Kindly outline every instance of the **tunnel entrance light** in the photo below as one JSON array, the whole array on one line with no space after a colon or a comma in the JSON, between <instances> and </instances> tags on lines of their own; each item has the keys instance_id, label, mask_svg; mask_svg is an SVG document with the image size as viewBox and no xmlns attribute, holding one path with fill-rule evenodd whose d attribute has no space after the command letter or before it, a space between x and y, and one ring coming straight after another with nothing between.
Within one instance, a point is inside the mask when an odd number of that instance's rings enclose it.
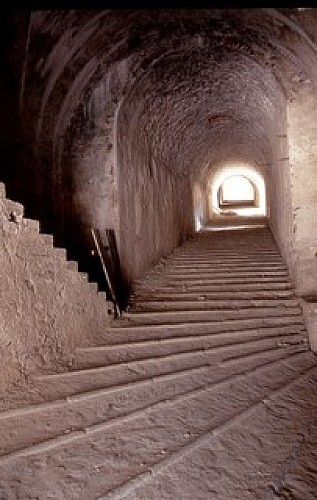
<instances>
[{"instance_id":1,"label":"tunnel entrance light","mask_svg":"<svg viewBox=\"0 0 317 500\"><path fill-rule=\"evenodd\" d=\"M233 176L226 178L220 187L218 193L218 200L220 208L238 208L242 206L249 207L255 206L256 194L255 187L247 177L240 175L233 175Z\"/></svg>"},{"instance_id":2,"label":"tunnel entrance light","mask_svg":"<svg viewBox=\"0 0 317 500\"><path fill-rule=\"evenodd\" d=\"M216 172L210 179L209 218L213 218L220 215L259 216L265 216L267 212L266 203L266 192L264 179L261 174L256 171L256 169L251 166L243 164L234 165L225 165Z\"/></svg>"}]
</instances>

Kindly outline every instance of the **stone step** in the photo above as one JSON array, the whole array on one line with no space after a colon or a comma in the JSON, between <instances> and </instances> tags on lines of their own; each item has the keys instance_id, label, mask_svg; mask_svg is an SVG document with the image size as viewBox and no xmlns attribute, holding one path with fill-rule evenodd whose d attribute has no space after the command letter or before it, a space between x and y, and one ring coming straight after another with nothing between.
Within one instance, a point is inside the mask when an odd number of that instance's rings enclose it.
<instances>
[{"instance_id":1,"label":"stone step","mask_svg":"<svg viewBox=\"0 0 317 500\"><path fill-rule=\"evenodd\" d=\"M273 253L281 256L280 252L276 245L266 245L260 244L259 246L255 247L253 243L250 243L245 246L242 246L235 242L230 246L226 243L222 243L218 246L209 247L205 246L198 242L192 242L192 244L187 246L183 246L179 247L169 254L167 258L170 258L174 256L177 257L185 255L191 256L200 255L219 253L224 256L230 254L254 254L258 255L260 253Z\"/></svg>"},{"instance_id":2,"label":"stone step","mask_svg":"<svg viewBox=\"0 0 317 500\"><path fill-rule=\"evenodd\" d=\"M308 425L314 426L312 416L316 410L316 403L313 397L316 393L313 388L316 377L316 369L312 367L295 375L290 372L284 379L272 372L259 381L246 379L243 390L233 387L226 392L231 403L221 394L210 395L207 390L191 404L189 397L178 412L176 407L167 422L169 415L163 408L160 416L153 415L151 421L155 419L155 425L161 429L167 443L163 458L157 452L159 437L152 427L146 434L149 447L146 464L142 463L138 473L131 474L131 465L125 464L124 472L121 468L116 480L108 481L107 485L103 485L103 494L98 500L129 498L152 498L158 491L161 498L167 498L171 489L172 478L181 477L183 492L201 491L201 482L205 483L203 498L208 498L210 475L212 470L212 492L216 492L215 498L245 498L251 482L253 491L267 492L267 475L262 473L255 480L258 462L273 473L283 464L288 463L291 449L299 448ZM302 399L302 405L309 410L303 411L303 421L298 421L300 413L294 402L298 398ZM221 465L221 471L226 470L225 480L221 474L214 475L215 462ZM136 450L130 460L134 465L142 457ZM239 461L240 467L237 471L237 458L241 449L244 453L244 460ZM129 431L124 434L120 434L124 440L128 439ZM265 419L266 414L270 422L269 428ZM115 457L118 453L118 448L112 451ZM251 390L259 386L259 393ZM249 498L260 498L252 493ZM304 484L312 484L309 478ZM237 476L240 487L237 491ZM207 451L213 450L209 458ZM250 455L252 465L248 464ZM274 454L271 450L274 442ZM150 454L151 446L155 450ZM121 480L124 473L126 480ZM245 394L250 394L250 400ZM247 431L252 430L251 436ZM314 496L308 496L312 500Z\"/></svg>"},{"instance_id":3,"label":"stone step","mask_svg":"<svg viewBox=\"0 0 317 500\"><path fill-rule=\"evenodd\" d=\"M221 299L194 301L159 301L151 300L140 302L136 302L127 308L127 312L139 312L176 311L187 311L210 310L221 310L253 308L278 307L286 308L299 306L299 300L290 298L284 299L274 299L270 298L264 299L249 299L249 300L238 298L230 300L221 300Z\"/></svg>"},{"instance_id":4,"label":"stone step","mask_svg":"<svg viewBox=\"0 0 317 500\"><path fill-rule=\"evenodd\" d=\"M224 251L220 252L206 253L200 255L194 252L187 251L180 253L174 252L164 259L173 262L179 262L181 263L185 260L199 260L203 261L218 260L237 260L240 258L244 260L249 260L262 261L266 259L272 260L276 259L279 260L283 258L278 250L268 252L264 255L257 251L255 252L231 251L226 252Z\"/></svg>"},{"instance_id":5,"label":"stone step","mask_svg":"<svg viewBox=\"0 0 317 500\"><path fill-rule=\"evenodd\" d=\"M291 283L288 277L283 275L281 276L266 276L248 277L248 279L244 279L243 277L229 277L223 278L219 277L211 279L212 278L201 278L197 279L193 278L189 278L181 280L160 276L156 278L152 278L147 280L142 283L134 282L138 285L145 287L148 286L156 288L157 287L174 287L177 292L177 288L183 287L184 290L189 289L195 286L198 286L205 290L210 286L217 285L228 285L232 284L239 285L248 286L253 283L260 285L265 285L271 288L271 284L280 283L291 286Z\"/></svg>"},{"instance_id":6,"label":"stone step","mask_svg":"<svg viewBox=\"0 0 317 500\"><path fill-rule=\"evenodd\" d=\"M261 251L257 250L252 252L242 251L226 251L208 252L200 253L192 251L184 252L180 254L175 254L170 257L173 261L183 261L202 260L202 261L206 260L211 261L216 259L223 260L238 259L242 259L242 258L251 260L254 259L258 260L273 259L281 259L281 254L277 251Z\"/></svg>"},{"instance_id":7,"label":"stone step","mask_svg":"<svg viewBox=\"0 0 317 500\"><path fill-rule=\"evenodd\" d=\"M68 269L76 272L78 271L78 262L74 260L67 260L66 264Z\"/></svg>"},{"instance_id":8,"label":"stone step","mask_svg":"<svg viewBox=\"0 0 317 500\"><path fill-rule=\"evenodd\" d=\"M65 248L59 247L54 247L52 243L53 239L52 235L39 233L36 238L27 231L28 237L24 236L21 240L22 245L19 249L19 254L23 254L27 252L30 266L31 264L33 268L33 272L37 274L41 280L38 285L39 289L43 287L44 292L48 276L51 281L64 283L63 290L72 296L74 295L74 300L76 300L76 296L86 296L87 306L96 300L99 302L100 306L108 308L108 303L104 301L104 297L99 294L98 284L93 282L88 282L88 275L83 276L83 274L78 272L78 262L67 260L67 252ZM41 261L41 266L38 265Z\"/></svg>"},{"instance_id":9,"label":"stone step","mask_svg":"<svg viewBox=\"0 0 317 500\"><path fill-rule=\"evenodd\" d=\"M54 247L54 236L51 234L49 234L41 233L41 237L45 244L51 247Z\"/></svg>"},{"instance_id":10,"label":"stone step","mask_svg":"<svg viewBox=\"0 0 317 500\"><path fill-rule=\"evenodd\" d=\"M171 397L204 385L207 379L205 366L187 370L139 381L72 395L55 401L34 405L21 409L0 413L0 432L2 447L0 458L1 464L1 455L11 453L58 436L67 435L72 431L78 430L106 420L111 420L125 415L161 400L165 397ZM103 411L107 406L108 412Z\"/></svg>"},{"instance_id":11,"label":"stone step","mask_svg":"<svg viewBox=\"0 0 317 500\"><path fill-rule=\"evenodd\" d=\"M98 284L96 282L92 282L88 281L88 285L92 293L93 293L97 294L99 290Z\"/></svg>"},{"instance_id":12,"label":"stone step","mask_svg":"<svg viewBox=\"0 0 317 500\"><path fill-rule=\"evenodd\" d=\"M241 235L237 238L231 236L228 240L228 235L225 235L225 238L221 238L219 234L213 236L213 242L211 239L203 241L195 238L179 247L174 251L180 253L185 251L192 250L198 252L211 251L218 250L223 251L227 249L230 250L244 250L252 252L256 249L264 251L268 250L275 251L279 251L275 243L272 239L264 237L265 238L258 237L250 239L246 238L242 242Z\"/></svg>"},{"instance_id":13,"label":"stone step","mask_svg":"<svg viewBox=\"0 0 317 500\"><path fill-rule=\"evenodd\" d=\"M235 249L231 250L225 249L220 250L204 252L198 251L188 250L181 253L173 253L169 255L168 260L171 260L173 262L181 262L184 260L210 260L208 261L217 260L229 260L233 259L233 260L241 258L245 260L249 260L262 261L266 259L276 259L278 260L282 258L281 253L277 250L262 250L262 251L254 249L253 251Z\"/></svg>"},{"instance_id":14,"label":"stone step","mask_svg":"<svg viewBox=\"0 0 317 500\"><path fill-rule=\"evenodd\" d=\"M149 280L154 277L155 278L180 280L197 279L205 280L216 278L226 278L228 277L245 278L246 282L249 277L266 277L288 277L288 273L287 270L263 270L260 268L249 271L237 270L227 270L223 269L215 270L205 270L203 271L199 270L192 272L176 272L172 273L167 270L159 275L149 275Z\"/></svg>"},{"instance_id":15,"label":"stone step","mask_svg":"<svg viewBox=\"0 0 317 500\"><path fill-rule=\"evenodd\" d=\"M78 295L89 295L90 302L97 294L98 288L97 284L85 282L82 277L76 270L76 263L69 264L67 260L67 255L66 248L53 247L53 236L48 234L37 233L36 228L36 221L30 221L35 224L31 231L27 220L26 224L22 223L20 227L21 231L16 250L16 255L21 257L28 256L28 264L34 275L38 281L37 288L44 292L47 286L47 281L64 283L64 294L66 289L73 295L71 288L78 291Z\"/></svg>"},{"instance_id":16,"label":"stone step","mask_svg":"<svg viewBox=\"0 0 317 500\"><path fill-rule=\"evenodd\" d=\"M165 271L172 273L178 273L184 271L188 273L207 270L213 271L216 270L233 271L231 270L247 271L255 269L272 271L279 270L286 270L287 272L287 268L283 262L273 264L269 263L244 263L240 262L234 263L225 263L221 262L217 263L212 262L208 263L198 263L194 265L182 265L168 264L160 268ZM156 268L152 271L155 272Z\"/></svg>"},{"instance_id":17,"label":"stone step","mask_svg":"<svg viewBox=\"0 0 317 500\"><path fill-rule=\"evenodd\" d=\"M85 282L89 282L88 281L89 278L87 273L80 271L79 270L78 274L81 280Z\"/></svg>"},{"instance_id":18,"label":"stone step","mask_svg":"<svg viewBox=\"0 0 317 500\"><path fill-rule=\"evenodd\" d=\"M289 328L291 332L293 328L299 333L305 330L302 315L296 316L278 316L258 318L251 318L236 320L236 319L220 321L173 324L137 325L126 328L126 326L119 326L119 321L114 321L111 329L105 330L104 339L101 335L100 340L101 344L113 345L131 342L138 342L152 340L158 340L166 338L190 337L198 335L213 334L241 331L258 330L261 332L265 329L272 329L278 332L285 332L285 328Z\"/></svg>"},{"instance_id":19,"label":"stone step","mask_svg":"<svg viewBox=\"0 0 317 500\"><path fill-rule=\"evenodd\" d=\"M13 221L11 222L16 222L21 223L23 218L24 212L24 206L21 204L17 202L7 198L3 198L3 201L5 213L9 220Z\"/></svg>"},{"instance_id":20,"label":"stone step","mask_svg":"<svg viewBox=\"0 0 317 500\"><path fill-rule=\"evenodd\" d=\"M53 258L55 257L59 260L66 260L66 251L64 248L54 247L54 239L53 235L39 232L40 227L38 220L26 219L24 218L20 226L21 235L19 243L26 248L29 248L28 254L33 255L32 254L45 257L49 256Z\"/></svg>"},{"instance_id":21,"label":"stone step","mask_svg":"<svg viewBox=\"0 0 317 500\"><path fill-rule=\"evenodd\" d=\"M287 267L283 264L277 264L273 266L270 264L260 265L262 264L252 265L237 265L233 264L227 265L209 265L201 266L194 264L196 265L184 266L171 266L167 265L163 267L157 267L141 278L144 279L164 275L172 276L179 275L191 276L200 275L210 275L221 274L225 275L230 274L234 274L249 275L267 273L271 274L278 273L288 273Z\"/></svg>"},{"instance_id":22,"label":"stone step","mask_svg":"<svg viewBox=\"0 0 317 500\"><path fill-rule=\"evenodd\" d=\"M237 310L190 311L143 312L135 313L124 313L122 319L118 320L118 325L121 324L128 327L136 324L140 325L163 324L186 323L208 321L216 321L237 320L249 318L254 318L282 316L292 316L301 315L302 311L299 306L289 307L270 307L248 308Z\"/></svg>"},{"instance_id":23,"label":"stone step","mask_svg":"<svg viewBox=\"0 0 317 500\"><path fill-rule=\"evenodd\" d=\"M292 290L281 290L277 289L269 290L238 291L228 291L202 292L198 291L195 293L191 292L173 293L165 293L159 290L153 293L150 289L143 293L136 290L130 295L129 302L132 305L149 301L161 302L166 301L171 301L174 303L178 301L198 301L225 300L236 299L238 294L239 299L263 299L286 298L293 298L294 294Z\"/></svg>"},{"instance_id":24,"label":"stone step","mask_svg":"<svg viewBox=\"0 0 317 500\"><path fill-rule=\"evenodd\" d=\"M197 238L197 236L190 240L189 240L176 249L174 253L179 252L179 253L190 250L197 251L206 251L232 249L244 249L251 252L255 249L265 250L268 249L278 251L278 249L275 243L271 238L263 237L257 235L256 237L248 238L245 236L243 241L240 234L236 239L230 231L230 235L224 235L223 239L220 234L207 237L205 240Z\"/></svg>"},{"instance_id":25,"label":"stone step","mask_svg":"<svg viewBox=\"0 0 317 500\"><path fill-rule=\"evenodd\" d=\"M251 264L257 265L284 264L284 260L280 257L269 257L265 258L255 257L250 258L246 256L240 256L235 257L219 258L187 258L177 259L172 257L166 261L163 261L162 264L174 266L192 266L201 265L206 266L213 265L217 266L219 264L226 266L227 265L247 265Z\"/></svg>"},{"instance_id":26,"label":"stone step","mask_svg":"<svg viewBox=\"0 0 317 500\"><path fill-rule=\"evenodd\" d=\"M282 282L269 282L261 283L257 282L251 283L225 283L221 282L220 284L200 284L188 285L176 284L156 286L147 284L134 284L134 293L162 294L169 293L181 294L192 293L196 293L200 295L209 292L237 292L237 293L249 291L256 291L287 290L291 290L292 288L290 281L286 281Z\"/></svg>"},{"instance_id":27,"label":"stone step","mask_svg":"<svg viewBox=\"0 0 317 500\"><path fill-rule=\"evenodd\" d=\"M38 220L23 218L22 223L24 225L26 230L34 232L37 236L39 234L40 230L40 224Z\"/></svg>"},{"instance_id":28,"label":"stone step","mask_svg":"<svg viewBox=\"0 0 317 500\"><path fill-rule=\"evenodd\" d=\"M104 291L98 291L98 297L101 297L99 298L105 301L107 300L107 293Z\"/></svg>"},{"instance_id":29,"label":"stone step","mask_svg":"<svg viewBox=\"0 0 317 500\"><path fill-rule=\"evenodd\" d=\"M119 395L113 395L105 401L104 395L99 394L95 400L91 399L88 406L81 400L72 400L68 405L64 419L56 406L47 417L47 430L43 427L44 418L40 419L42 424L41 428L31 423L32 415L26 421L26 429L30 431L32 437L27 440L23 434L11 444L13 453L6 451L0 460L0 467L7 466L5 477L10 478L12 461L50 451L52 458L49 463L50 471L55 467L54 449L57 449L57 455L61 454L60 447L67 447L67 451L71 450L81 460L88 455L95 464L100 452L98 445L105 437L107 441L101 445L105 449L117 456L122 448L122 440L113 440L111 449L105 445L115 435L124 436L124 442L131 441L131 426L144 432L144 420L149 423L155 418L155 425L148 425L147 455L139 446L133 446L133 463L139 464L141 459L148 462L148 466L161 462L162 454L157 452L159 429L164 429L164 459L195 440L209 429L221 429L224 423L235 417L239 418L256 405L271 401L274 396L280 396L282 391L292 386L299 377L305 382L316 372L311 359L306 356L304 369L301 360L297 361L295 356L286 357L278 364L273 359L268 363L245 369L243 374L236 366L236 372L225 374L221 373L218 379L204 380L204 385L197 384L183 385L176 391L161 384L157 386L157 391L153 391L153 387L143 386L145 398L141 401L138 392L135 400L135 392L122 400ZM108 483L107 492L121 484L123 473L127 482L131 477L131 462L125 460L120 466L117 481ZM12 417L11 432L17 428L21 428L13 415L1 419L10 425ZM97 477L92 473L90 492ZM8 439L9 431L4 434L8 448ZM64 472L69 476L71 463ZM27 470L23 482L24 486L29 474ZM138 466L137 471L143 471L143 466ZM43 474L45 460L40 469ZM36 415L33 414L33 421L37 421ZM289 365L289 359L293 364L291 369ZM97 498L96 491L91 498ZM110 409L105 414L105 406ZM191 411L195 409L195 419ZM166 439L166 434L174 439ZM247 388L248 398L244 397ZM113 478L111 473L108 480Z\"/></svg>"},{"instance_id":30,"label":"stone step","mask_svg":"<svg viewBox=\"0 0 317 500\"><path fill-rule=\"evenodd\" d=\"M65 248L59 247L55 247L51 249L51 255L52 255L56 258L58 257L60 260L64 262L67 267L67 251Z\"/></svg>"},{"instance_id":31,"label":"stone step","mask_svg":"<svg viewBox=\"0 0 317 500\"><path fill-rule=\"evenodd\" d=\"M168 255L167 259L176 258L201 258L213 256L217 255L221 255L221 257L236 257L241 255L247 257L253 256L257 259L263 255L281 257L281 253L276 247L272 246L269 248L258 247L256 248L251 244L244 248L240 247L236 244L231 248L226 245L222 245L218 248L211 248L207 249L199 248L196 243L196 246L192 245L191 247L181 247Z\"/></svg>"},{"instance_id":32,"label":"stone step","mask_svg":"<svg viewBox=\"0 0 317 500\"><path fill-rule=\"evenodd\" d=\"M45 261L46 270L50 269L52 273L56 274L62 282L68 271L71 271L71 281L77 287L81 288L83 293L91 294L91 297L97 296L98 291L98 287L97 283L88 281L88 275L83 273L78 272L78 261L67 260L67 252L64 247L54 247L54 237L52 234L40 233L37 232L38 222L30 219L23 219L21 227L23 234L23 238L20 238L17 255L22 255L27 254L30 261ZM30 232L29 222L33 226Z\"/></svg>"},{"instance_id":33,"label":"stone step","mask_svg":"<svg viewBox=\"0 0 317 500\"><path fill-rule=\"evenodd\" d=\"M231 250L229 251L244 250L249 252L253 252L256 250L266 251L268 250L278 252L278 248L272 239L258 237L250 239L245 238L243 242L240 237L234 238L231 233L229 240L227 234L224 239L216 235L214 237L214 241L208 240L203 241L196 238L190 241L186 242L175 250L174 253L181 253L189 251L198 252L220 251Z\"/></svg>"},{"instance_id":34,"label":"stone step","mask_svg":"<svg viewBox=\"0 0 317 500\"><path fill-rule=\"evenodd\" d=\"M136 311L122 315L96 339L96 344L75 350L73 370L33 378L34 390L45 396L46 402L0 412L0 474L8 484L16 483L17 476L28 496L33 486L44 477L57 478L67 494L82 495L78 478L85 464L85 495L94 498L122 498L133 495L133 486L143 484L145 478L175 465L198 446L242 421L247 426L253 422L255 410L264 412L264 419L280 418L282 396L289 403L289 393L312 413L313 398L295 391L298 384L312 385L317 375L316 358L309 349L301 308L293 294L284 263L267 249L275 247L269 231L251 231L230 238L220 237L221 244L212 243L217 236L201 234L187 246L185 254L203 255L203 260L183 261L178 265L167 259L136 285L131 300ZM61 266L71 281L70 288L74 289L78 279L84 290L95 292L98 300L104 300L96 284L85 281L77 270L76 262L66 260ZM227 259L226 247L235 255L243 254L217 266L213 260L213 251ZM262 448L262 427L258 425L256 435ZM253 234L254 239L248 237L240 244L235 243L244 235ZM293 418L293 430L295 421L304 428L302 420ZM47 483L47 497L51 495L52 487ZM281 433L275 432L273 439L281 439ZM247 260L251 248L252 260ZM144 499L154 497L145 493Z\"/></svg>"},{"instance_id":35,"label":"stone step","mask_svg":"<svg viewBox=\"0 0 317 500\"><path fill-rule=\"evenodd\" d=\"M137 382L164 375L171 375L176 372L191 370L195 368L208 367L216 374L219 368L229 360L231 364L233 358L239 364L241 358L243 365L245 360L252 365L258 363L259 357L268 361L290 354L308 351L305 343L289 344L278 346L274 339L264 339L250 345L249 349L245 346L238 352L236 346L227 346L223 348L200 349L193 352L187 352L143 359L102 366L81 369L38 377L34 379L34 383L38 390L45 393L49 399L55 399L107 387L115 387L130 383Z\"/></svg>"},{"instance_id":36,"label":"stone step","mask_svg":"<svg viewBox=\"0 0 317 500\"><path fill-rule=\"evenodd\" d=\"M273 346L279 346L305 344L308 342L306 334L293 327L278 330L270 329L256 330L229 332L214 334L197 335L193 336L167 339L153 340L123 344L110 345L88 347L76 349L75 354L76 367L81 369L85 368L108 365L118 363L157 357L159 362L160 357L173 354L178 354L186 352L194 352L201 349L224 348L236 346L238 352L243 352L244 346L248 349L255 345L258 341L270 340Z\"/></svg>"},{"instance_id":37,"label":"stone step","mask_svg":"<svg viewBox=\"0 0 317 500\"><path fill-rule=\"evenodd\" d=\"M65 257L65 253L61 253L59 249L54 250L52 246L48 245L45 236L44 239L42 234L32 230L31 232L27 226L21 225L19 233L17 235L16 256L24 259L26 255L28 259L28 265L32 268L35 275L40 274L44 279L43 285L45 285L45 280L44 275L46 271L50 276L50 280L54 276L59 276L59 279L63 280L62 271L66 262Z\"/></svg>"}]
</instances>

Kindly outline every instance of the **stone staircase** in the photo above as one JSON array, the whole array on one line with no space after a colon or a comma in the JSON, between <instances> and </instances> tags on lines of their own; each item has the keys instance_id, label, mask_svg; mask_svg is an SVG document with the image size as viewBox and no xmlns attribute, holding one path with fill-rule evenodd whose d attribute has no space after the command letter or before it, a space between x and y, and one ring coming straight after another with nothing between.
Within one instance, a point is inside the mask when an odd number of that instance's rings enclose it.
<instances>
[{"instance_id":1,"label":"stone staircase","mask_svg":"<svg viewBox=\"0 0 317 500\"><path fill-rule=\"evenodd\" d=\"M0 339L0 409L8 407L10 397L4 394L7 387L17 383L33 372L63 369L72 361L72 354L76 346L93 342L109 321L109 312L111 305L106 299L106 294L98 290L97 283L90 282L86 273L78 272L77 262L68 260L66 249L55 247L53 235L41 233L39 221L25 218L23 205L7 198L4 184L0 183ZM23 400L21 393L17 398L17 404Z\"/></svg>"},{"instance_id":2,"label":"stone staircase","mask_svg":"<svg viewBox=\"0 0 317 500\"><path fill-rule=\"evenodd\" d=\"M40 400L0 412L0 499L120 499L235 500L278 499L314 500L317 489L316 425L317 393L317 358L310 349L299 302L294 295L285 265L267 228L253 228L236 231L201 232L177 249L134 285L128 310L99 336L98 344L76 349L74 366L69 372L36 376L32 382Z\"/></svg>"}]
</instances>

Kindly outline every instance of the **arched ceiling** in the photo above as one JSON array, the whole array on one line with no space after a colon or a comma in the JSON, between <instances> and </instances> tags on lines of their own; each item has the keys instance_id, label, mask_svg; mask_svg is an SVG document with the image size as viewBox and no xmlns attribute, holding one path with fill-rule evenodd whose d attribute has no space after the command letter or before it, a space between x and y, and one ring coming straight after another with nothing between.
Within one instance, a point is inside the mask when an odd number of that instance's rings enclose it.
<instances>
[{"instance_id":1,"label":"arched ceiling","mask_svg":"<svg viewBox=\"0 0 317 500\"><path fill-rule=\"evenodd\" d=\"M201 173L202 167L228 160L236 160L261 164L270 161L273 140L278 132L278 118L286 98L293 99L299 86L314 84L317 79L316 50L317 28L317 13L315 9L301 11L297 9L200 9L202 10L76 11L32 12L29 43L26 59L26 76L23 94L24 103L33 102L28 111L37 117L34 128L38 144L53 149L59 144L73 120L79 107L104 80L109 90L104 100L120 102L122 115L120 133L138 148L143 148L156 163L161 163L181 175Z\"/></svg>"},{"instance_id":2,"label":"arched ceiling","mask_svg":"<svg viewBox=\"0 0 317 500\"><path fill-rule=\"evenodd\" d=\"M133 142L144 149L151 143L152 158L167 165L173 165L178 172L196 171L204 164L231 158L248 162L263 163L270 152L270 145L276 133L276 118L282 102L283 94L274 75L256 61L244 54L238 54L233 51L223 51L220 59L212 54L199 48L167 54L152 65L138 82L134 84L132 90L125 98L125 117L126 127L134 137Z\"/></svg>"}]
</instances>

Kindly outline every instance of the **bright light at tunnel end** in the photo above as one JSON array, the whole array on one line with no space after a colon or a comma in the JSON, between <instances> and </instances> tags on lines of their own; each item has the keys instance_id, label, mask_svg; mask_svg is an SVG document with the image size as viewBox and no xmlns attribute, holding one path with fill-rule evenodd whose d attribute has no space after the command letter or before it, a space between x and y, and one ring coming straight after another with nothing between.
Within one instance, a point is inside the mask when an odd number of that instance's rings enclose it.
<instances>
[{"instance_id":1,"label":"bright light at tunnel end","mask_svg":"<svg viewBox=\"0 0 317 500\"><path fill-rule=\"evenodd\" d=\"M252 166L243 164L228 164L219 169L213 176L210 185L209 214L211 218L217 215L224 214L226 211L219 208L218 192L220 188L227 179L234 176L247 178L254 186L258 193L258 198L256 206L252 207L241 207L233 209L235 214L241 216L265 216L267 212L266 197L265 182L261 174L256 171ZM239 197L238 186L237 187L237 197Z\"/></svg>"}]
</instances>

